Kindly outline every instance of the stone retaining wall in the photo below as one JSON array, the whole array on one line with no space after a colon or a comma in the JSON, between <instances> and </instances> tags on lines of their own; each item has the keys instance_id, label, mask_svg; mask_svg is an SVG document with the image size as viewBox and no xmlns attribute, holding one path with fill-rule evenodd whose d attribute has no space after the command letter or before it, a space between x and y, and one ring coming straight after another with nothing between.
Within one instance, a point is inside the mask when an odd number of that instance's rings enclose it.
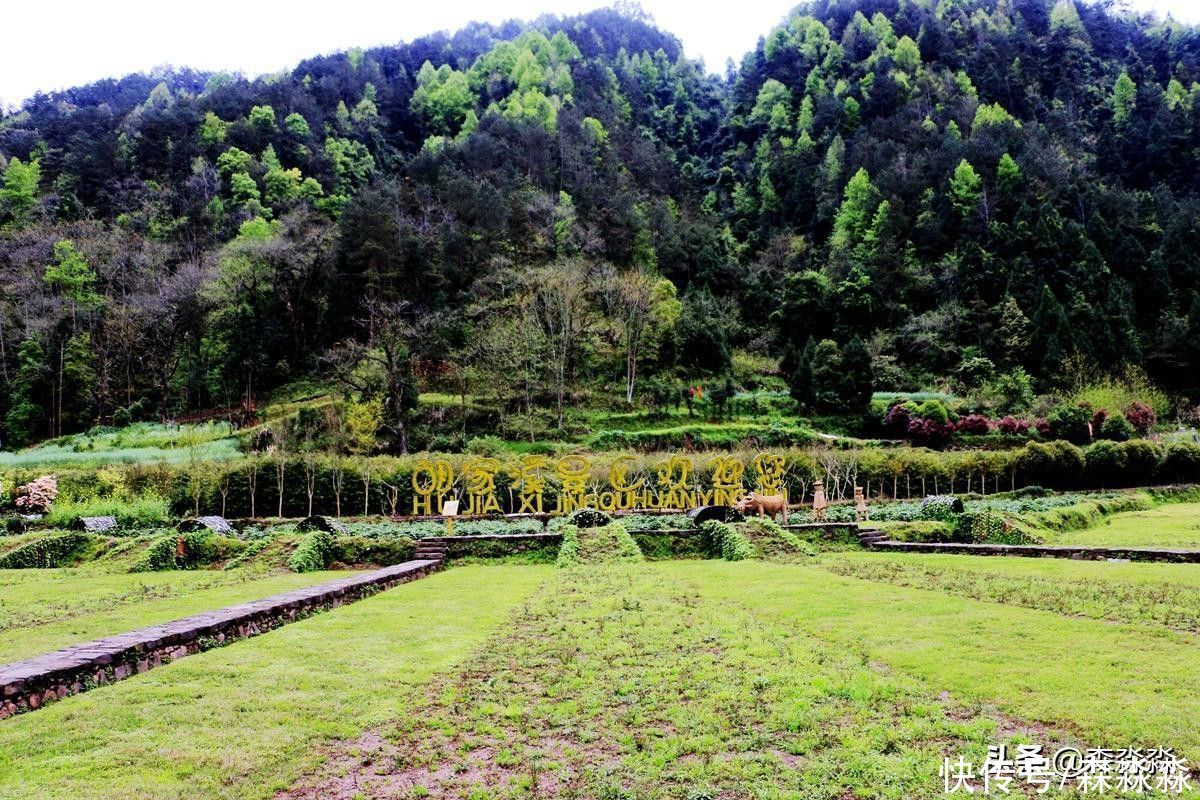
<instances>
[{"instance_id":1,"label":"stone retaining wall","mask_svg":"<svg viewBox=\"0 0 1200 800\"><path fill-rule=\"evenodd\" d=\"M40 708L47 703L134 675L185 656L259 634L322 611L353 602L399 584L418 579L441 567L438 561L411 561L397 565L289 592L78 645L24 661L0 666L0 719Z\"/></svg>"}]
</instances>

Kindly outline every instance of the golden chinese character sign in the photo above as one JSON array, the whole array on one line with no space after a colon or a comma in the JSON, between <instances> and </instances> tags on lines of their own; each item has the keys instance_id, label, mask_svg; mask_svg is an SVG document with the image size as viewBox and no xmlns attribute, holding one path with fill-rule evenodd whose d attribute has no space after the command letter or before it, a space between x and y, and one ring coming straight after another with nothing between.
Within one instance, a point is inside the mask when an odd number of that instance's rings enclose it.
<instances>
[{"instance_id":1,"label":"golden chinese character sign","mask_svg":"<svg viewBox=\"0 0 1200 800\"><path fill-rule=\"evenodd\" d=\"M416 462L412 478L414 515L435 515L447 498L461 498L463 515L502 514L496 476L507 476L513 514L546 513L564 515L585 507L612 512L641 509L685 511L708 505L734 505L752 488L765 495L786 495L786 462L782 456L761 452L748 464L736 456L722 454L698 464L693 456L674 453L639 471L636 458L629 455L614 456L604 475L602 468L593 473L593 457L574 454L554 460L542 455L526 455L506 464L493 457L470 456L462 462L458 476L448 460L424 457ZM557 479L558 495L548 507L545 494L552 476Z\"/></svg>"},{"instance_id":2,"label":"golden chinese character sign","mask_svg":"<svg viewBox=\"0 0 1200 800\"><path fill-rule=\"evenodd\" d=\"M416 464L412 475L413 501L413 514L419 516L440 513L443 497L453 488L454 480L453 469L450 463L445 460L420 459Z\"/></svg>"}]
</instances>

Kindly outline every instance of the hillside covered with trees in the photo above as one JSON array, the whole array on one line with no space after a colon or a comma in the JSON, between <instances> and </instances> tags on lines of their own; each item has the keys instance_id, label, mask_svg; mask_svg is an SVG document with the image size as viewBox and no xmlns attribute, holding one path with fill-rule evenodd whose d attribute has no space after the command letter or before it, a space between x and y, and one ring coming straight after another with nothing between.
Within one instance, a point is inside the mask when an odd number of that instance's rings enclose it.
<instances>
[{"instance_id":1,"label":"hillside covered with trees","mask_svg":"<svg viewBox=\"0 0 1200 800\"><path fill-rule=\"evenodd\" d=\"M786 382L801 408L818 413L861 411L874 391L951 387L992 397L1001 414L1079 378L1134 368L1187 402L1200 391L1200 30L1069 0L816 0L799 6L727 75L717 76L683 57L681 42L628 9L465 29L404 44L313 58L286 72L254 79L182 69L112 80L34 98L0 119L0 413L6 446L112 423L178 417L215 408L245 408L278 387L306 378L338 387L361 414L376 416L392 450L428 444L410 437L418 390L493 398L519 431L554 432L579 397L610 405L665 406L702 382L724 393L750 380Z\"/></svg>"}]
</instances>

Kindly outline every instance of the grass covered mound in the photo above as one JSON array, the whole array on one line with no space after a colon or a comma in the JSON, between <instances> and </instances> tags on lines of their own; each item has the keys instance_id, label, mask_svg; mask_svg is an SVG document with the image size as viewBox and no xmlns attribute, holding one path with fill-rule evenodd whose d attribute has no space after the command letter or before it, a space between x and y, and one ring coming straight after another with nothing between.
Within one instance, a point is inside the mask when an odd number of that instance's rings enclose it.
<instances>
[{"instance_id":1,"label":"grass covered mound","mask_svg":"<svg viewBox=\"0 0 1200 800\"><path fill-rule=\"evenodd\" d=\"M763 517L752 517L737 526L758 552L765 557L776 558L803 555L815 555L818 549L812 544L802 540L792 533L784 529L771 519Z\"/></svg>"},{"instance_id":2,"label":"grass covered mound","mask_svg":"<svg viewBox=\"0 0 1200 800\"><path fill-rule=\"evenodd\" d=\"M711 550L725 560L736 561L757 558L759 554L746 536L731 524L713 520L701 524L701 530L709 538Z\"/></svg>"},{"instance_id":3,"label":"grass covered mound","mask_svg":"<svg viewBox=\"0 0 1200 800\"><path fill-rule=\"evenodd\" d=\"M810 542L802 540L794 534L785 530L773 521L765 518L750 518L743 522L733 524L714 521L705 522L700 528L709 539L711 552L718 557L732 561L762 558L783 559L800 555L816 555L817 547Z\"/></svg>"},{"instance_id":4,"label":"grass covered mound","mask_svg":"<svg viewBox=\"0 0 1200 800\"><path fill-rule=\"evenodd\" d=\"M559 568L587 564L621 563L640 562L645 560L640 548L621 523L613 522L603 526L582 528L575 525L568 525L563 530L563 539L556 562Z\"/></svg>"}]
</instances>

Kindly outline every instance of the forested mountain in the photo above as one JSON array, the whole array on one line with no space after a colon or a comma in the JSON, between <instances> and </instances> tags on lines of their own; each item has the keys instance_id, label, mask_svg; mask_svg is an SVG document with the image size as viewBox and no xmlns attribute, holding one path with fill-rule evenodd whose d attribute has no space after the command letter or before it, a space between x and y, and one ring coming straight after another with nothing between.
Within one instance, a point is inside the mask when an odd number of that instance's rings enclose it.
<instances>
[{"instance_id":1,"label":"forested mountain","mask_svg":"<svg viewBox=\"0 0 1200 800\"><path fill-rule=\"evenodd\" d=\"M632 402L655 401L698 377L727 374L733 349L778 360L798 399L817 408L857 402L871 388L912 389L951 380L968 385L1025 374L1048 390L1077 373L1140 365L1166 389L1200 394L1199 31L1068 0L818 0L797 7L731 74L717 77L683 57L679 41L628 10L469 28L400 45L321 57L255 80L183 70L128 77L34 98L0 120L0 396L7 441L20 442L109 422L245 404L279 384L316 374L383 406L398 447L417 378L486 394L529 416L544 407L551 427L580 383Z\"/></svg>"}]
</instances>

